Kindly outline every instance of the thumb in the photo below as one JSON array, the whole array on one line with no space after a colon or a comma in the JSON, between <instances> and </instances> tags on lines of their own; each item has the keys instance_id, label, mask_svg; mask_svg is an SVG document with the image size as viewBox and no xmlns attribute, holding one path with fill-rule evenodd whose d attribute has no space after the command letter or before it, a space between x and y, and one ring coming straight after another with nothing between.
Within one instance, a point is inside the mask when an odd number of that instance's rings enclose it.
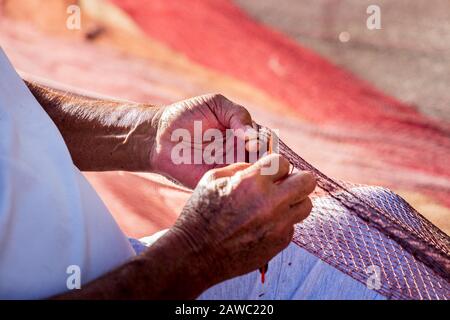
<instances>
[{"instance_id":1,"label":"thumb","mask_svg":"<svg viewBox=\"0 0 450 320\"><path fill-rule=\"evenodd\" d=\"M215 114L221 124L230 129L246 131L248 128L252 128L252 119L250 114L248 110L244 107L228 99L222 95L219 94L214 97Z\"/></svg>"},{"instance_id":2,"label":"thumb","mask_svg":"<svg viewBox=\"0 0 450 320\"><path fill-rule=\"evenodd\" d=\"M214 103L214 113L223 126L232 129L237 137L245 141L246 141L246 149L250 151L255 151L257 148L257 139L258 135L253 125L253 121L249 112L246 108L228 99L221 94L213 95Z\"/></svg>"},{"instance_id":3,"label":"thumb","mask_svg":"<svg viewBox=\"0 0 450 320\"><path fill-rule=\"evenodd\" d=\"M202 179L202 180L211 181L226 177L231 177L237 172L248 168L253 164L249 163L235 163L224 167L212 169L206 172Z\"/></svg>"},{"instance_id":4,"label":"thumb","mask_svg":"<svg viewBox=\"0 0 450 320\"><path fill-rule=\"evenodd\" d=\"M229 128L236 130L246 131L250 129L253 129L252 124L252 119L250 114L248 110L244 107L240 105L234 103L230 101L231 105L227 111L227 115L229 123Z\"/></svg>"}]
</instances>

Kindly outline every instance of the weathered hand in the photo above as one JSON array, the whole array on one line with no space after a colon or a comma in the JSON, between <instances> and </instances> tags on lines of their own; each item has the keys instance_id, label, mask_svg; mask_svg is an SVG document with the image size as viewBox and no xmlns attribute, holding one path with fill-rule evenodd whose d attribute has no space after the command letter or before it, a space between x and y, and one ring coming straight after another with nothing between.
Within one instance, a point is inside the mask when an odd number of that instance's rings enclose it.
<instances>
[{"instance_id":1,"label":"weathered hand","mask_svg":"<svg viewBox=\"0 0 450 320\"><path fill-rule=\"evenodd\" d=\"M180 240L196 252L200 265L206 266L205 276L211 276L214 283L252 271L263 265L290 243L294 232L293 225L307 217L311 210L312 204L308 196L315 188L315 177L307 172L297 172L289 175L289 162L276 153L263 157L254 164L238 163L209 171L200 181L182 212L171 232L178 235ZM261 168L270 166L272 161L279 161L278 171L272 175L261 175Z\"/></svg>"},{"instance_id":2,"label":"weathered hand","mask_svg":"<svg viewBox=\"0 0 450 320\"><path fill-rule=\"evenodd\" d=\"M202 140L200 145L194 143L194 122L201 123L201 136L209 129L218 129L222 134L223 141L225 141L225 130L230 129L246 131L250 129L252 124L252 120L248 111L243 107L234 103L218 93L196 97L175 103L161 109L158 121L158 127L154 147L151 153L151 166L153 171L163 174L172 178L191 188L195 187L202 176L210 169L223 166L224 164L215 163L211 164L207 164L203 161L200 163L194 163L193 159L196 148L202 152L210 142ZM190 134L192 140L189 147L192 152L192 162L175 164L172 155L174 148L179 142L173 138L176 130L180 131L181 128ZM233 152L233 150L227 150L227 152Z\"/></svg>"}]
</instances>

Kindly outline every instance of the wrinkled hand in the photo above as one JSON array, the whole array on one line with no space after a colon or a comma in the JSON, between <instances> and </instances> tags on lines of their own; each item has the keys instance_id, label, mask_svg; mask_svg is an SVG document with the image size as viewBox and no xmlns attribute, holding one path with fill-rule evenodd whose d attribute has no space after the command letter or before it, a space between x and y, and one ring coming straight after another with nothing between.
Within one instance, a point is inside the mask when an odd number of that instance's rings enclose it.
<instances>
[{"instance_id":1,"label":"wrinkled hand","mask_svg":"<svg viewBox=\"0 0 450 320\"><path fill-rule=\"evenodd\" d=\"M223 134L223 138L225 141L225 129L232 129L245 131L251 129L252 121L250 114L244 107L236 104L219 94L212 94L192 98L184 101L178 102L163 108L158 117L158 128L155 140L154 149L151 154L152 170L172 178L191 188L195 187L202 176L210 169L223 166L223 164L207 164L203 162L200 164L175 164L171 156L172 150L179 141L173 141L172 136L175 130L180 129L185 129L194 137L194 121L201 121L202 129L202 133L209 129L219 129ZM203 150L204 146L210 142L202 142L201 146L192 144L192 149L199 148Z\"/></svg>"},{"instance_id":2,"label":"wrinkled hand","mask_svg":"<svg viewBox=\"0 0 450 320\"><path fill-rule=\"evenodd\" d=\"M289 162L276 153L263 157L254 164L238 163L209 171L200 181L171 231L179 235L180 239L196 252L198 258L206 268L206 274L214 278L214 283L252 271L262 266L281 250L287 246L292 239L294 230L293 225L306 218L312 209L312 204L308 196L315 188L315 177L309 172L297 172L289 175ZM272 175L261 175L261 167L271 166L271 161L279 161L278 171Z\"/></svg>"}]
</instances>

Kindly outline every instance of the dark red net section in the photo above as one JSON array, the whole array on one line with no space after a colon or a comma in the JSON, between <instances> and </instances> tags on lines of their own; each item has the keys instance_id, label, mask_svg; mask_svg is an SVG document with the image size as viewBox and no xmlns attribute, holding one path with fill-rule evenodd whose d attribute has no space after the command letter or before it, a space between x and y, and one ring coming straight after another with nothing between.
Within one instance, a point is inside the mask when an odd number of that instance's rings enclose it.
<instances>
[{"instance_id":1,"label":"dark red net section","mask_svg":"<svg viewBox=\"0 0 450 320\"><path fill-rule=\"evenodd\" d=\"M260 142L272 140L273 150L286 157L296 169L311 171L317 178L318 189L313 196L314 207L309 217L296 226L294 241L298 245L339 270L377 291L388 298L403 299L450 299L450 238L438 228L421 215L402 198L389 190L384 188L347 183L329 178L303 159L280 140L267 128L258 125ZM377 281L373 281L375 277L379 277Z\"/></svg>"}]
</instances>

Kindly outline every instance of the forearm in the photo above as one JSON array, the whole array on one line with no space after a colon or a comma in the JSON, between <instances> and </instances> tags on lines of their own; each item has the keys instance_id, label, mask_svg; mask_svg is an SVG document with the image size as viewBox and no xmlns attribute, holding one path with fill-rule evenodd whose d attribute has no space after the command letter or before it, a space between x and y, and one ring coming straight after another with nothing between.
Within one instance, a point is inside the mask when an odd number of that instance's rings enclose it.
<instances>
[{"instance_id":1,"label":"forearm","mask_svg":"<svg viewBox=\"0 0 450 320\"><path fill-rule=\"evenodd\" d=\"M150 161L157 128L157 116L159 108L150 105L112 101L100 100L64 92L26 81L30 90L41 105L57 126L63 137L75 164L80 170L87 171L123 170L130 171L151 171L151 165Z\"/></svg>"},{"instance_id":2,"label":"forearm","mask_svg":"<svg viewBox=\"0 0 450 320\"><path fill-rule=\"evenodd\" d=\"M169 231L145 252L126 264L94 281L83 286L80 290L76 290L54 297L56 299L193 299L215 283L208 267L203 261L198 258L198 254L189 248L184 241Z\"/></svg>"}]
</instances>

